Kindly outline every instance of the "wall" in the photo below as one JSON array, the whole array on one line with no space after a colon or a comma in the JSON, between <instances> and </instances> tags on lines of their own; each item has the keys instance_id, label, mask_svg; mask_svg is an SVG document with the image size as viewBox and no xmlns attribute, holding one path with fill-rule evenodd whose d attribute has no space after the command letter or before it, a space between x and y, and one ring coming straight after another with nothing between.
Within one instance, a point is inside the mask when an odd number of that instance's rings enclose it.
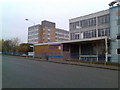
<instances>
[{"instance_id":1,"label":"wall","mask_svg":"<svg viewBox=\"0 0 120 90\"><path fill-rule=\"evenodd\" d=\"M118 55L116 51L117 51L118 48L120 48L120 40L117 40L116 38L118 33L120 33L120 22L118 26L118 18L120 21L120 15L117 13L120 12L120 6L116 6L111 8L110 9L110 30L111 44L111 61L114 62L119 62L120 64L120 55Z\"/></svg>"},{"instance_id":2,"label":"wall","mask_svg":"<svg viewBox=\"0 0 120 90\"><path fill-rule=\"evenodd\" d=\"M35 51L35 57L47 58L45 57L48 56L50 57L51 56L55 57L63 55L62 54L62 44L53 44L49 45L47 44L45 45L36 45L34 49Z\"/></svg>"}]
</instances>

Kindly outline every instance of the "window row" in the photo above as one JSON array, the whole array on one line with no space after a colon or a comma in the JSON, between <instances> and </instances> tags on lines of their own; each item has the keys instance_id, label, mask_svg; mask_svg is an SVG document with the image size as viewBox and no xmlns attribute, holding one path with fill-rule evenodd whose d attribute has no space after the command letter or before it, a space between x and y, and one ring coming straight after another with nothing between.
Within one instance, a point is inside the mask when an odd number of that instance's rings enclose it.
<instances>
[{"instance_id":1,"label":"window row","mask_svg":"<svg viewBox=\"0 0 120 90\"><path fill-rule=\"evenodd\" d=\"M96 18L95 17L90 19L74 22L75 23L70 23L70 29L73 30L71 29L76 29L85 27L94 26L96 25Z\"/></svg>"},{"instance_id":2,"label":"window row","mask_svg":"<svg viewBox=\"0 0 120 90\"><path fill-rule=\"evenodd\" d=\"M73 40L79 39L79 33L71 33L70 35L70 39Z\"/></svg>"},{"instance_id":3,"label":"window row","mask_svg":"<svg viewBox=\"0 0 120 90\"><path fill-rule=\"evenodd\" d=\"M98 25L105 24L105 23L109 23L109 15L106 15L98 17Z\"/></svg>"},{"instance_id":4,"label":"window row","mask_svg":"<svg viewBox=\"0 0 120 90\"><path fill-rule=\"evenodd\" d=\"M80 28L88 27L92 26L96 26L96 17L95 17L93 18L92 18L80 21L75 21L77 22L70 23L70 30L74 30ZM109 23L109 14L101 16L98 17L98 25L105 24L105 23Z\"/></svg>"},{"instance_id":5,"label":"window row","mask_svg":"<svg viewBox=\"0 0 120 90\"><path fill-rule=\"evenodd\" d=\"M38 34L38 31L34 31L32 32L28 32L29 35L36 34Z\"/></svg>"},{"instance_id":6,"label":"window row","mask_svg":"<svg viewBox=\"0 0 120 90\"><path fill-rule=\"evenodd\" d=\"M83 38L91 38L96 37L96 30L89 30L91 31L87 31L83 32Z\"/></svg>"},{"instance_id":7,"label":"window row","mask_svg":"<svg viewBox=\"0 0 120 90\"><path fill-rule=\"evenodd\" d=\"M90 19L81 21L80 25L81 24L80 26L82 27L95 26L96 24L96 18L92 18Z\"/></svg>"},{"instance_id":8,"label":"window row","mask_svg":"<svg viewBox=\"0 0 120 90\"><path fill-rule=\"evenodd\" d=\"M98 29L98 34L99 38L101 36L109 36L109 28L105 28L103 29Z\"/></svg>"},{"instance_id":9,"label":"window row","mask_svg":"<svg viewBox=\"0 0 120 90\"><path fill-rule=\"evenodd\" d=\"M37 38L38 38L38 35L33 35L35 36L28 36L28 39Z\"/></svg>"}]
</instances>

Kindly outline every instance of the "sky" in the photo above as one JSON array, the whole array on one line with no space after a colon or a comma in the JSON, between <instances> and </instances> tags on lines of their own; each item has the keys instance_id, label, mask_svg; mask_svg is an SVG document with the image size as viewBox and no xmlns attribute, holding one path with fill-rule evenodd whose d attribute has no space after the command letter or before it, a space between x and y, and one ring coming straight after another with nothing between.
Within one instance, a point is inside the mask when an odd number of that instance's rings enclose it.
<instances>
[{"instance_id":1,"label":"sky","mask_svg":"<svg viewBox=\"0 0 120 90\"><path fill-rule=\"evenodd\" d=\"M0 0L0 29L3 29L1 30L0 31L0 35L2 31L2 38L6 40L6 39L10 39L18 37L20 39L21 43L27 43L28 31L28 27L32 25L33 25L33 23L25 20L27 18L31 20L37 24L41 24L41 21L46 20L51 21L56 23L56 27L59 28L67 30L69 30L69 19L93 13L104 10L109 9L108 3L109 5L109 3L114 0Z\"/></svg>"}]
</instances>

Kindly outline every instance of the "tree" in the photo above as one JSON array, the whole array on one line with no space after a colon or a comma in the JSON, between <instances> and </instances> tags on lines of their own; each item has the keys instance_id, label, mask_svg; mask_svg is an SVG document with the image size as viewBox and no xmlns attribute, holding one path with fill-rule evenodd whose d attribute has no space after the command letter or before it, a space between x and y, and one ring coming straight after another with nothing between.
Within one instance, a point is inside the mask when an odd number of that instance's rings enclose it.
<instances>
[{"instance_id":1,"label":"tree","mask_svg":"<svg viewBox=\"0 0 120 90\"><path fill-rule=\"evenodd\" d=\"M13 38L12 41L12 50L13 52L17 52L19 47L20 42L19 38Z\"/></svg>"},{"instance_id":2,"label":"tree","mask_svg":"<svg viewBox=\"0 0 120 90\"><path fill-rule=\"evenodd\" d=\"M4 41L3 39L1 40L0 41L0 52L2 52L2 45Z\"/></svg>"},{"instance_id":3,"label":"tree","mask_svg":"<svg viewBox=\"0 0 120 90\"><path fill-rule=\"evenodd\" d=\"M2 40L2 52L11 53L12 51L13 54L18 51L18 49L20 41L18 38L14 38L10 40Z\"/></svg>"},{"instance_id":4,"label":"tree","mask_svg":"<svg viewBox=\"0 0 120 90\"><path fill-rule=\"evenodd\" d=\"M23 43L21 44L20 45L18 49L18 52L27 53L28 52L32 52L33 50L33 48L29 46L33 45L34 44L27 43Z\"/></svg>"},{"instance_id":5,"label":"tree","mask_svg":"<svg viewBox=\"0 0 120 90\"><path fill-rule=\"evenodd\" d=\"M5 40L4 42L3 40L2 47L2 52L10 52L12 49L12 41L10 40Z\"/></svg>"}]
</instances>

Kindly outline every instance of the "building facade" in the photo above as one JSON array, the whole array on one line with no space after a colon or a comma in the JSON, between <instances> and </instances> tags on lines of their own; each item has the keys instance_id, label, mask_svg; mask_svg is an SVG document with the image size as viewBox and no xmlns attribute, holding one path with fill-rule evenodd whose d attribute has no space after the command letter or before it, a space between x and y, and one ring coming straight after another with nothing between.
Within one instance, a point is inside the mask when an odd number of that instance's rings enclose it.
<instances>
[{"instance_id":1,"label":"building facade","mask_svg":"<svg viewBox=\"0 0 120 90\"><path fill-rule=\"evenodd\" d=\"M56 30L55 35L56 33L55 37L55 41L68 41L69 39L69 32L62 29L60 29L56 28Z\"/></svg>"},{"instance_id":2,"label":"building facade","mask_svg":"<svg viewBox=\"0 0 120 90\"><path fill-rule=\"evenodd\" d=\"M110 7L109 9L83 16L75 18L69 20L70 32L70 40L68 41L55 42L45 43L41 43L35 44L35 57L37 57L51 59L68 60L66 59L74 60L74 59L86 61L95 62L111 62L120 63L120 6L112 6L114 7Z\"/></svg>"},{"instance_id":3,"label":"building facade","mask_svg":"<svg viewBox=\"0 0 120 90\"><path fill-rule=\"evenodd\" d=\"M100 37L105 36L109 36L109 31L110 27L109 22L110 24L110 19L109 10L105 10L103 11L102 11L95 13L79 17L75 18L69 20L70 30L70 40L76 40L90 38Z\"/></svg>"},{"instance_id":4,"label":"building facade","mask_svg":"<svg viewBox=\"0 0 120 90\"><path fill-rule=\"evenodd\" d=\"M61 29L56 28L56 26L54 22L52 22L44 20L44 21L41 22L41 26L40 24L29 27L28 28L28 43L34 43L32 44L39 43L45 43L49 42L64 41L69 40L69 31L68 31Z\"/></svg>"},{"instance_id":5,"label":"building facade","mask_svg":"<svg viewBox=\"0 0 120 90\"><path fill-rule=\"evenodd\" d=\"M110 49L111 55L111 60L114 62L119 62L120 64L120 6L115 6L117 7L111 7L109 11L111 12L109 12L110 14L110 30L111 44L111 51Z\"/></svg>"},{"instance_id":6,"label":"building facade","mask_svg":"<svg viewBox=\"0 0 120 90\"><path fill-rule=\"evenodd\" d=\"M28 27L28 43L38 43L39 37L39 33L41 25L39 25L39 24L34 26Z\"/></svg>"},{"instance_id":7,"label":"building facade","mask_svg":"<svg viewBox=\"0 0 120 90\"><path fill-rule=\"evenodd\" d=\"M95 13L94 13L87 15L75 18L69 20L70 34L70 40L82 40L96 38L100 38L105 37L107 38L103 41L100 40L99 42L100 42L99 44L95 42L91 43L92 44L87 44L87 43L83 45L82 44L80 45L81 49L79 53L79 55L93 55L104 56L104 60L114 62L119 62L120 64L120 37L120 6L118 5L119 6L114 6L109 8L109 9Z\"/></svg>"}]
</instances>

